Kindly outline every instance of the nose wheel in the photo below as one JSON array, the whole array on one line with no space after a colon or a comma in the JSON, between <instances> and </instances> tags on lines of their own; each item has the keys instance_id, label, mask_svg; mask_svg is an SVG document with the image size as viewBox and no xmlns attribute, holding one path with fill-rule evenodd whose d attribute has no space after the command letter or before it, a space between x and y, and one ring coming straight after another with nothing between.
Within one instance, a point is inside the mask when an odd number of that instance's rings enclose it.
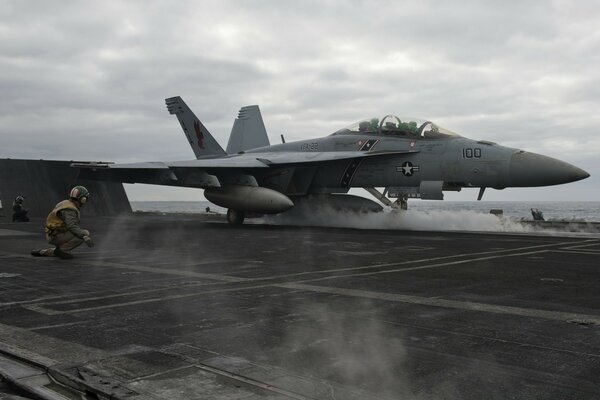
<instances>
[{"instance_id":1,"label":"nose wheel","mask_svg":"<svg viewBox=\"0 0 600 400\"><path fill-rule=\"evenodd\" d=\"M230 225L242 225L244 221L245 217L244 212L231 209L228 209L227 214L227 220Z\"/></svg>"},{"instance_id":2,"label":"nose wheel","mask_svg":"<svg viewBox=\"0 0 600 400\"><path fill-rule=\"evenodd\" d=\"M408 197L406 196L401 196L397 198L397 200L393 203L392 204L392 209L397 210L407 210L408 208Z\"/></svg>"}]
</instances>

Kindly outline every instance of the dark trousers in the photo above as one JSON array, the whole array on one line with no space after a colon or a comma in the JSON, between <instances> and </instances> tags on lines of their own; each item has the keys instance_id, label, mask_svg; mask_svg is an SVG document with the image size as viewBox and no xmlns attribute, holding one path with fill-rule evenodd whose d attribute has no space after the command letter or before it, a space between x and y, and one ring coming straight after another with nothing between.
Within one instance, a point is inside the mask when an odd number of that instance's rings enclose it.
<instances>
[{"instance_id":1,"label":"dark trousers","mask_svg":"<svg viewBox=\"0 0 600 400\"><path fill-rule=\"evenodd\" d=\"M23 210L21 211L17 211L13 213L12 220L14 222L27 222L29 221L29 217L27 215L28 212Z\"/></svg>"}]
</instances>

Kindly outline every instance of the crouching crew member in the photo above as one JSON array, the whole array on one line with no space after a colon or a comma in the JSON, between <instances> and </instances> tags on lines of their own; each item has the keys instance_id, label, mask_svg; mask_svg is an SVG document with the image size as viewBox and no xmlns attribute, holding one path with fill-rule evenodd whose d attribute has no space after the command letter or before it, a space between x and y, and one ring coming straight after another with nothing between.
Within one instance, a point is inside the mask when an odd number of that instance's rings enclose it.
<instances>
[{"instance_id":1,"label":"crouching crew member","mask_svg":"<svg viewBox=\"0 0 600 400\"><path fill-rule=\"evenodd\" d=\"M73 258L71 251L85 242L88 247L93 247L93 242L90 236L90 231L80 228L80 208L89 201L90 195L87 189L82 186L76 186L70 192L69 199L64 200L57 204L47 217L45 230L48 243L55 246L54 248L35 250L30 253L34 256L55 256L65 259L69 259Z\"/></svg>"}]
</instances>

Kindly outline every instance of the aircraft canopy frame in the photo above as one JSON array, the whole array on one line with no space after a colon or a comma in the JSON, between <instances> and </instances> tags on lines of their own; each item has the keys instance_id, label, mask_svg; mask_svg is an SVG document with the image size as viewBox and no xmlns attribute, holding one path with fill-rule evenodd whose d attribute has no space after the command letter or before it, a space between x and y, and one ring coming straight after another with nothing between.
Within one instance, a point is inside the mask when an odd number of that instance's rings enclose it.
<instances>
[{"instance_id":1,"label":"aircraft canopy frame","mask_svg":"<svg viewBox=\"0 0 600 400\"><path fill-rule=\"evenodd\" d=\"M351 135L356 134L381 135L419 139L438 139L454 137L461 137L456 133L441 127L428 120L409 117L399 117L395 115L389 114L380 119L376 117L367 119L363 119L333 133L332 135Z\"/></svg>"}]
</instances>

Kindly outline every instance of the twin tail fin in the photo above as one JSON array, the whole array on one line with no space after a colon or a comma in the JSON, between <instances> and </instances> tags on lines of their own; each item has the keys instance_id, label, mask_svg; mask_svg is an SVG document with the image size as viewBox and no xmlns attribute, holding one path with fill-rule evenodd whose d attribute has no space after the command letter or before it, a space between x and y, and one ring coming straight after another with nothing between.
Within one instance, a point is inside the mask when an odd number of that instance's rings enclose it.
<instances>
[{"instance_id":1,"label":"twin tail fin","mask_svg":"<svg viewBox=\"0 0 600 400\"><path fill-rule=\"evenodd\" d=\"M227 155L222 148L206 128L186 104L181 97L178 96L165 99L167 108L170 114L175 114L180 124L197 159L219 157Z\"/></svg>"},{"instance_id":2,"label":"twin tail fin","mask_svg":"<svg viewBox=\"0 0 600 400\"><path fill-rule=\"evenodd\" d=\"M270 145L264 123L258 105L243 106L239 111L237 119L234 122L226 150L228 154L233 154L251 149L268 146Z\"/></svg>"}]
</instances>

